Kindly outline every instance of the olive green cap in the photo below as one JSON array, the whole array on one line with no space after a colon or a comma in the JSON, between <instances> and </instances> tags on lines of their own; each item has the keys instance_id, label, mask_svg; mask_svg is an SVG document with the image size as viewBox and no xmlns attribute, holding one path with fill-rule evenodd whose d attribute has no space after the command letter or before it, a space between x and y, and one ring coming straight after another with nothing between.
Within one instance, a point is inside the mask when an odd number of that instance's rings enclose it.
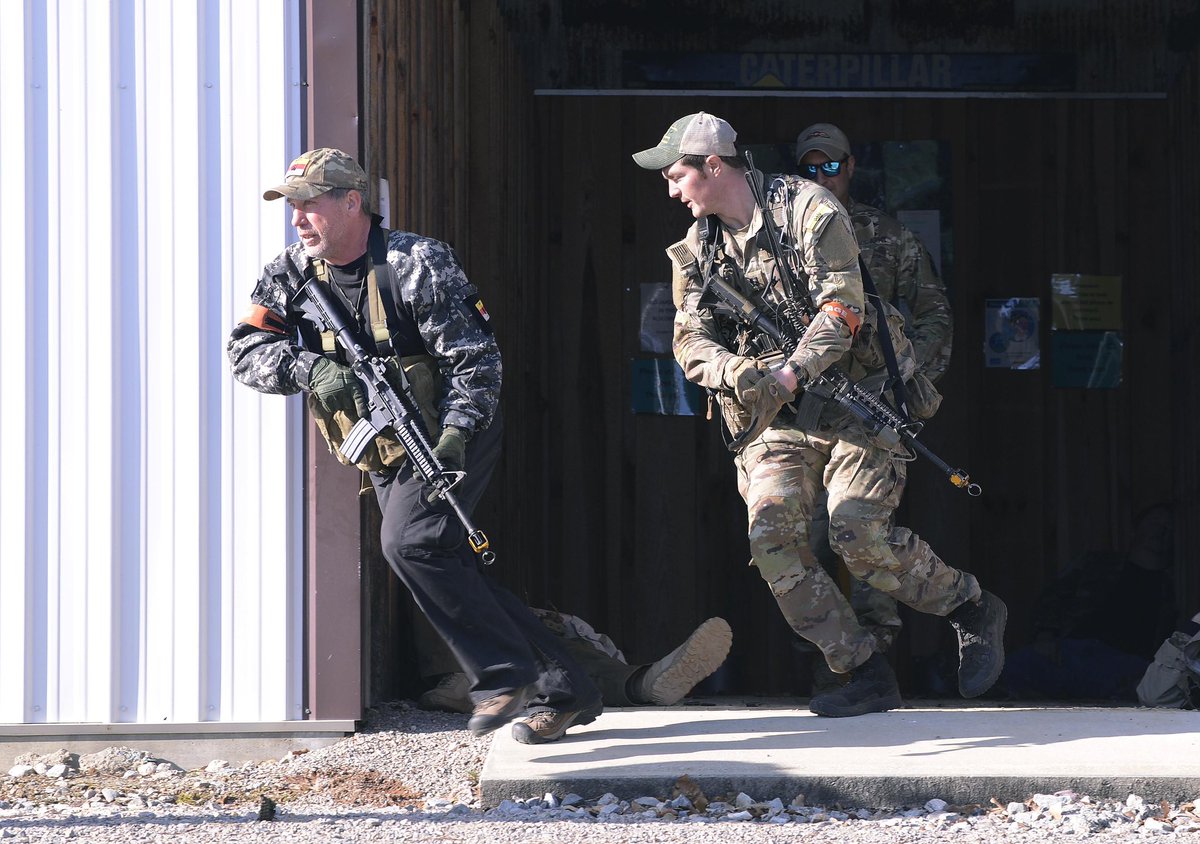
<instances>
[{"instance_id":1,"label":"olive green cap","mask_svg":"<svg viewBox=\"0 0 1200 844\"><path fill-rule=\"evenodd\" d=\"M633 154L634 161L643 169L660 170L672 164L686 155L716 155L724 157L737 156L735 142L737 134L728 122L718 117L700 111L681 118L673 123L657 146Z\"/></svg>"}]
</instances>

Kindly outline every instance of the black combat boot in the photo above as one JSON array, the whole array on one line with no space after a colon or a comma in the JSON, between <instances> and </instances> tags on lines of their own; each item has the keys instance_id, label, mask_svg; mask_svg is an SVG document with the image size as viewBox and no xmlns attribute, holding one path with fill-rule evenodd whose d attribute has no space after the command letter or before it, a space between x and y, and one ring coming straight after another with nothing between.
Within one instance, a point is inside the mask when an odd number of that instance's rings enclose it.
<instances>
[{"instance_id":1,"label":"black combat boot","mask_svg":"<svg viewBox=\"0 0 1200 844\"><path fill-rule=\"evenodd\" d=\"M957 634L959 645L958 687L961 695L966 698L976 697L987 691L997 680L1004 666L1003 636L1007 617L1007 608L1002 600L986 590L981 593L980 602L966 601L947 616Z\"/></svg>"},{"instance_id":2,"label":"black combat boot","mask_svg":"<svg viewBox=\"0 0 1200 844\"><path fill-rule=\"evenodd\" d=\"M823 653L819 651L811 657L811 690L810 697L816 697L838 689L850 679L848 674L841 674L834 672L830 669Z\"/></svg>"},{"instance_id":3,"label":"black combat boot","mask_svg":"<svg viewBox=\"0 0 1200 844\"><path fill-rule=\"evenodd\" d=\"M816 714L829 717L843 717L890 710L903 706L895 676L884 654L874 653L866 662L851 671L849 679L845 684L815 694L810 700L809 709Z\"/></svg>"}]
</instances>

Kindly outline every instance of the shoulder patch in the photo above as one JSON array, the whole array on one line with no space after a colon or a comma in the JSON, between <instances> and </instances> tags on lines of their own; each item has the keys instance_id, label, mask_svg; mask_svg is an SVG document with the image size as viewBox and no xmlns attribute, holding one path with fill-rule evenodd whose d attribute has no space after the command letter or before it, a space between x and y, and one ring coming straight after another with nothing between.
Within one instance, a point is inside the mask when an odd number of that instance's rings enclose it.
<instances>
[{"instance_id":1,"label":"shoulder patch","mask_svg":"<svg viewBox=\"0 0 1200 844\"><path fill-rule=\"evenodd\" d=\"M468 309L472 314L482 329L489 335L493 334L493 329L490 323L490 315L483 303L481 298L478 293L463 300Z\"/></svg>"},{"instance_id":2,"label":"shoulder patch","mask_svg":"<svg viewBox=\"0 0 1200 844\"><path fill-rule=\"evenodd\" d=\"M846 217L827 205L823 205L814 212L814 217L820 216L820 221L813 226L815 248L826 265L832 270L837 271L845 269L856 263L860 252L857 240Z\"/></svg>"},{"instance_id":3,"label":"shoulder patch","mask_svg":"<svg viewBox=\"0 0 1200 844\"><path fill-rule=\"evenodd\" d=\"M686 288L693 278L699 278L698 261L687 239L674 243L665 250L672 265L672 301L677 309L682 309L686 296Z\"/></svg>"},{"instance_id":4,"label":"shoulder patch","mask_svg":"<svg viewBox=\"0 0 1200 844\"><path fill-rule=\"evenodd\" d=\"M288 327L284 318L262 305L255 304L250 307L248 312L239 322L264 331L280 334L288 334Z\"/></svg>"}]
</instances>

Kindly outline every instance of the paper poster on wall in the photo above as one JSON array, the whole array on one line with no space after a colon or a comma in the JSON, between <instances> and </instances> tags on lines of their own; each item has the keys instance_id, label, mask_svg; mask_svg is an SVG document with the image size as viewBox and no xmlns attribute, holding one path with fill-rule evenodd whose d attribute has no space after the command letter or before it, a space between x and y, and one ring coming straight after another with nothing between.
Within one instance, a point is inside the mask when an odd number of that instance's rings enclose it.
<instances>
[{"instance_id":1,"label":"paper poster on wall","mask_svg":"<svg viewBox=\"0 0 1200 844\"><path fill-rule=\"evenodd\" d=\"M661 358L639 358L632 361L631 382L631 405L634 413L645 414L690 416L706 412L706 400L702 390L684 378L682 371L673 359Z\"/></svg>"},{"instance_id":2,"label":"paper poster on wall","mask_svg":"<svg viewBox=\"0 0 1200 844\"><path fill-rule=\"evenodd\" d=\"M1051 333L1051 356L1054 387L1097 389L1111 389L1121 386L1123 342L1117 331L1056 331Z\"/></svg>"},{"instance_id":3,"label":"paper poster on wall","mask_svg":"<svg viewBox=\"0 0 1200 844\"><path fill-rule=\"evenodd\" d=\"M666 354L671 352L673 322L676 311L673 303L670 283L641 283L640 334L640 347L643 352Z\"/></svg>"},{"instance_id":4,"label":"paper poster on wall","mask_svg":"<svg viewBox=\"0 0 1200 844\"><path fill-rule=\"evenodd\" d=\"M1122 327L1121 293L1122 279L1118 276L1099 276L1079 274L1053 274L1051 278L1052 330L1120 331Z\"/></svg>"},{"instance_id":5,"label":"paper poster on wall","mask_svg":"<svg viewBox=\"0 0 1200 844\"><path fill-rule=\"evenodd\" d=\"M1018 369L1036 369L1040 368L1039 323L1039 300L1035 298L1014 297L1007 299L985 299L985 359L987 367Z\"/></svg>"},{"instance_id":6,"label":"paper poster on wall","mask_svg":"<svg viewBox=\"0 0 1200 844\"><path fill-rule=\"evenodd\" d=\"M379 204L377 212L383 219L380 225L385 229L390 228L390 186L388 180L380 178L379 181Z\"/></svg>"}]
</instances>

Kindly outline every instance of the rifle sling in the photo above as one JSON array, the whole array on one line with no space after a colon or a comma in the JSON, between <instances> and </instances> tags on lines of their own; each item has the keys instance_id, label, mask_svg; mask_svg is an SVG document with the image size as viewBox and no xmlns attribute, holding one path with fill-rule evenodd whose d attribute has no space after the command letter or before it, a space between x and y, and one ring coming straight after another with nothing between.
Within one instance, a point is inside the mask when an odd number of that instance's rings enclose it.
<instances>
[{"instance_id":1,"label":"rifle sling","mask_svg":"<svg viewBox=\"0 0 1200 844\"><path fill-rule=\"evenodd\" d=\"M908 411L906 390L899 372L897 360L891 338L886 314L883 308L882 301L874 284L867 266L860 255L858 259L865 294L876 310L880 342L890 377L893 395L896 401L897 409L907 422L912 420Z\"/></svg>"},{"instance_id":2,"label":"rifle sling","mask_svg":"<svg viewBox=\"0 0 1200 844\"><path fill-rule=\"evenodd\" d=\"M387 239L377 217L372 223L368 238L368 259L365 279L367 307L362 315L369 323L371 338L375 352L383 357L395 354L393 338L398 334L395 324L395 305L392 293L395 271L387 261ZM332 275L324 260L314 259L310 265L313 275L331 290L353 310L352 304L345 299L345 295L333 281ZM321 332L322 348L325 353L338 353L332 332Z\"/></svg>"},{"instance_id":3,"label":"rifle sling","mask_svg":"<svg viewBox=\"0 0 1200 844\"><path fill-rule=\"evenodd\" d=\"M907 407L907 395L900 375L886 316L876 287L860 254L858 259L865 297L870 299L876 310L881 346L890 378L893 394L900 414L906 421L911 419ZM776 239L777 225L760 184L756 179L752 156L747 152L746 157L749 168L747 179L763 218L763 227L759 234L766 235L771 254L777 265L776 270L785 281L790 296L808 295L796 290L790 266L783 261L776 248L781 241ZM801 416L807 422L814 413L819 414L819 409L812 407L805 408L802 403ZM772 181L772 187L783 180ZM785 232L779 229L781 238Z\"/></svg>"},{"instance_id":4,"label":"rifle sling","mask_svg":"<svg viewBox=\"0 0 1200 844\"><path fill-rule=\"evenodd\" d=\"M396 280L395 270L387 260L387 240L378 220L373 219L368 242L368 249L373 267L380 268L383 274L372 291L373 295L378 297L378 302L372 301L372 307L378 305L380 313L372 315L373 329L376 323L382 322L387 335L386 339L381 340L377 334L376 343L380 353L384 356L403 353L395 348L394 338L399 334L395 321L398 312L393 295L393 286Z\"/></svg>"}]
</instances>

